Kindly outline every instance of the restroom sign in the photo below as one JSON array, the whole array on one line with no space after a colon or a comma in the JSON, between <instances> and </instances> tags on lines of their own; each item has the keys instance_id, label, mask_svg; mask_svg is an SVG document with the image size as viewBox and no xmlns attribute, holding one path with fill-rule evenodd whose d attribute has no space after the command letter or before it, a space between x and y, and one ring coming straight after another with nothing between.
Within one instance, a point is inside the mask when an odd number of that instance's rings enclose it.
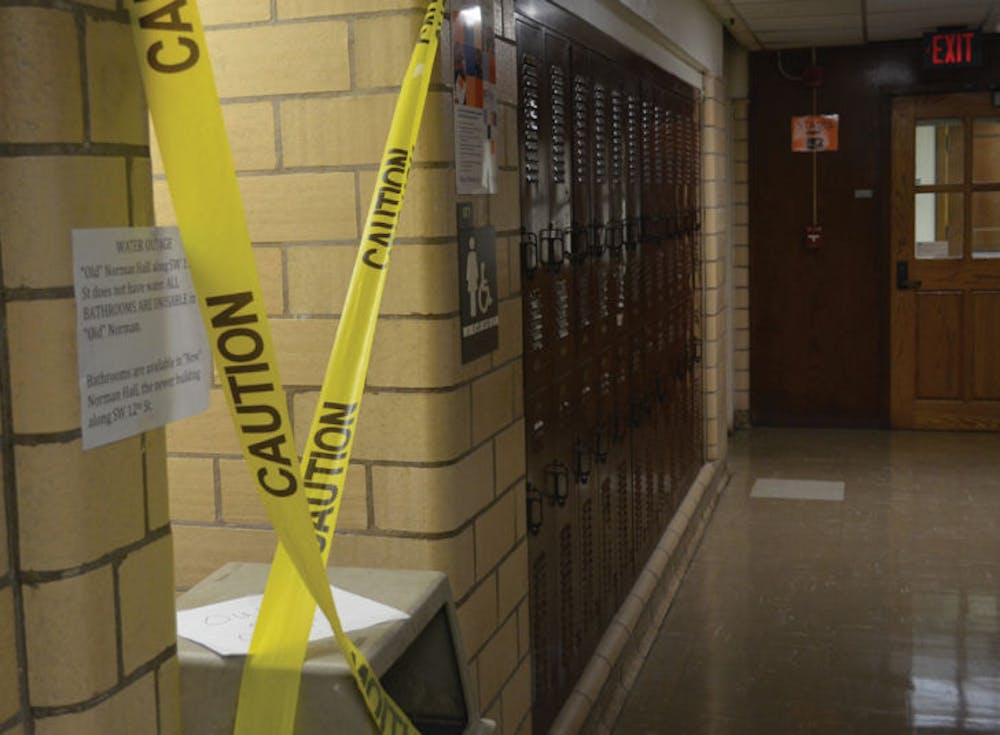
<instances>
[{"instance_id":1,"label":"restroom sign","mask_svg":"<svg viewBox=\"0 0 1000 735\"><path fill-rule=\"evenodd\" d=\"M466 363L486 355L498 348L498 301L495 229L491 227L472 228L472 204L458 204L458 278L459 284L462 362Z\"/></svg>"}]
</instances>

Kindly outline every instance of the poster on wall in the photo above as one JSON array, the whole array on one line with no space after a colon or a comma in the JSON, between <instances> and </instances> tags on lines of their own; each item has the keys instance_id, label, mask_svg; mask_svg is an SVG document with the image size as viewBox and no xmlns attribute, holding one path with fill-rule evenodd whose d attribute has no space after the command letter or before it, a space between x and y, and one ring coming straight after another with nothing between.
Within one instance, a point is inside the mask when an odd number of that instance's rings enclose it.
<instances>
[{"instance_id":1,"label":"poster on wall","mask_svg":"<svg viewBox=\"0 0 1000 735\"><path fill-rule=\"evenodd\" d=\"M176 227L73 229L72 233L74 284L77 312L78 377L80 389L83 449L91 449L198 414L208 408L212 371L209 347L179 233Z\"/></svg>"},{"instance_id":2,"label":"poster on wall","mask_svg":"<svg viewBox=\"0 0 1000 735\"><path fill-rule=\"evenodd\" d=\"M497 192L497 175L498 113L496 91L496 66L492 0L457 0L452 4L451 23L452 28L454 128L457 186L457 194L492 194Z\"/></svg>"},{"instance_id":3,"label":"poster on wall","mask_svg":"<svg viewBox=\"0 0 1000 735\"><path fill-rule=\"evenodd\" d=\"M793 116L791 120L792 152L818 152L837 151L839 144L839 114L825 114L821 115Z\"/></svg>"}]
</instances>

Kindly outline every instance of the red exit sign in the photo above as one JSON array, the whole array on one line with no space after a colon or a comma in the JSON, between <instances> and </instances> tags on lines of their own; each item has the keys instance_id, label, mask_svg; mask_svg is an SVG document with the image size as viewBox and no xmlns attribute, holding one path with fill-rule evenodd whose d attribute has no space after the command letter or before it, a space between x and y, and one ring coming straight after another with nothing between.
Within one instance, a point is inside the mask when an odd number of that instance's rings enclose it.
<instances>
[{"instance_id":1,"label":"red exit sign","mask_svg":"<svg viewBox=\"0 0 1000 735\"><path fill-rule=\"evenodd\" d=\"M982 40L979 32L964 30L945 30L926 34L924 38L924 68L951 68L974 67L982 65Z\"/></svg>"}]
</instances>

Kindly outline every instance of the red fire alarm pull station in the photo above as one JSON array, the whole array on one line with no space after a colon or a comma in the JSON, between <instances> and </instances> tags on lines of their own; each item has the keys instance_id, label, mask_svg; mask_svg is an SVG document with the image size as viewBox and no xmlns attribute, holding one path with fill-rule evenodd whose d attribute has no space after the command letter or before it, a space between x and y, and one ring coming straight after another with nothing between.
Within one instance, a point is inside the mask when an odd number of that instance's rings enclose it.
<instances>
[{"instance_id":1,"label":"red fire alarm pull station","mask_svg":"<svg viewBox=\"0 0 1000 735\"><path fill-rule=\"evenodd\" d=\"M983 62L982 39L978 32L961 29L943 29L936 32L925 34L923 42L925 68L960 68L981 66Z\"/></svg>"},{"instance_id":2,"label":"red fire alarm pull station","mask_svg":"<svg viewBox=\"0 0 1000 735\"><path fill-rule=\"evenodd\" d=\"M817 250L821 248L825 245L825 238L822 225L816 224L806 226L805 241L805 245L807 249Z\"/></svg>"}]
</instances>

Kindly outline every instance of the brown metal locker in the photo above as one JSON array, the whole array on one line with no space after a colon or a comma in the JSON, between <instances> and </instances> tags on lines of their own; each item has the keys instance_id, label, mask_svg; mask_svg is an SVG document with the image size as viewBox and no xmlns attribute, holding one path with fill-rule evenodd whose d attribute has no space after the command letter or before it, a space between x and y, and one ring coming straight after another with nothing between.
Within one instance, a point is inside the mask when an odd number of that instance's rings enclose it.
<instances>
[{"instance_id":1,"label":"brown metal locker","mask_svg":"<svg viewBox=\"0 0 1000 735\"><path fill-rule=\"evenodd\" d=\"M515 3L519 84L524 362L534 730L546 732L656 542L701 462L701 404L698 359L700 243L696 216L699 169L694 90L635 56L545 0Z\"/></svg>"}]
</instances>

